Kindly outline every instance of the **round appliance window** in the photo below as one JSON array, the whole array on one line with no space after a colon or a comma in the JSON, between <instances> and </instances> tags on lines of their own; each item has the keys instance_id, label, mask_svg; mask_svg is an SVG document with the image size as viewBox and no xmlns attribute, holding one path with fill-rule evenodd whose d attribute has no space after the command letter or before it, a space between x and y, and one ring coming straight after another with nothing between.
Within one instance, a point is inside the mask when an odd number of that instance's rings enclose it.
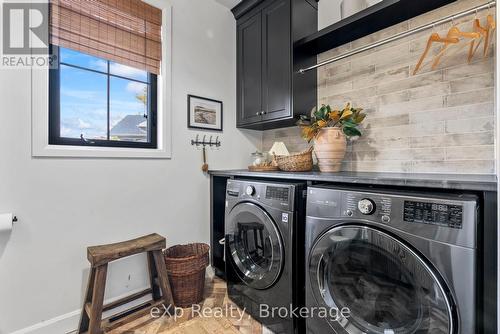
<instances>
[{"instance_id":1,"label":"round appliance window","mask_svg":"<svg viewBox=\"0 0 500 334\"><path fill-rule=\"evenodd\" d=\"M241 280L251 287L258 289L265 289L271 286L278 278L281 272L282 264L284 259L283 252L283 246L279 232L273 220L263 209L256 205L251 203L240 203L233 208L226 219L226 232L230 254L229 260Z\"/></svg>"},{"instance_id":2,"label":"round appliance window","mask_svg":"<svg viewBox=\"0 0 500 334\"><path fill-rule=\"evenodd\" d=\"M335 329L343 333L378 333L382 334L411 333L440 333L447 334L453 332L453 318L449 298L439 276L420 256L409 247L388 234L378 230L362 226L342 226L331 230L325 234L316 242L311 253L309 270L313 292L317 302L326 307L339 309L348 308L349 316L338 319L327 319L329 324Z\"/></svg>"}]
</instances>

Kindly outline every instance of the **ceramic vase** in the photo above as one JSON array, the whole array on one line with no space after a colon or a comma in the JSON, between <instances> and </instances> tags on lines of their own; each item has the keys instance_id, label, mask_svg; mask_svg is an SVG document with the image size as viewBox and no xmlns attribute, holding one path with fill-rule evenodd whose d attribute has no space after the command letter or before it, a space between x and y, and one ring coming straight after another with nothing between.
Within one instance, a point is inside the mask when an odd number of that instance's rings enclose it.
<instances>
[{"instance_id":1,"label":"ceramic vase","mask_svg":"<svg viewBox=\"0 0 500 334\"><path fill-rule=\"evenodd\" d=\"M337 172L341 170L343 160L345 156L347 143L345 135L340 128L334 127L321 129L315 139L314 147L314 151L318 161L318 165L321 172Z\"/></svg>"}]
</instances>

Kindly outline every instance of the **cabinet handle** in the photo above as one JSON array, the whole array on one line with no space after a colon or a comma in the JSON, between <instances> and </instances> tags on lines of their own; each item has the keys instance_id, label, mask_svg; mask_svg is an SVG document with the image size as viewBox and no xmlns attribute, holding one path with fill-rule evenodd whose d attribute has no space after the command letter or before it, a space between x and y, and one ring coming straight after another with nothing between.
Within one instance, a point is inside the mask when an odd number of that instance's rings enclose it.
<instances>
[{"instance_id":1,"label":"cabinet handle","mask_svg":"<svg viewBox=\"0 0 500 334\"><path fill-rule=\"evenodd\" d=\"M226 251L225 238L223 238L218 241L219 245L224 246L223 258L223 262L226 262Z\"/></svg>"},{"instance_id":2,"label":"cabinet handle","mask_svg":"<svg viewBox=\"0 0 500 334\"><path fill-rule=\"evenodd\" d=\"M267 111L264 111L263 114L267 114Z\"/></svg>"},{"instance_id":3,"label":"cabinet handle","mask_svg":"<svg viewBox=\"0 0 500 334\"><path fill-rule=\"evenodd\" d=\"M262 114L259 112L256 113L257 117L258 116Z\"/></svg>"}]
</instances>

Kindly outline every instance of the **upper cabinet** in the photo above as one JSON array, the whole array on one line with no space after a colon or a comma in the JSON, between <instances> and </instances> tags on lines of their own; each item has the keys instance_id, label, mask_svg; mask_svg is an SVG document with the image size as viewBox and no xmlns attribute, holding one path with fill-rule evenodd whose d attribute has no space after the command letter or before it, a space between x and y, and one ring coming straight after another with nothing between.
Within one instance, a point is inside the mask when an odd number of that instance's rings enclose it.
<instances>
[{"instance_id":1,"label":"upper cabinet","mask_svg":"<svg viewBox=\"0 0 500 334\"><path fill-rule=\"evenodd\" d=\"M238 125L243 124L252 124L260 121L263 108L262 87L263 80L262 69L263 60L262 57L262 14L259 12L238 26L237 31L237 62L238 66L237 75L238 79L237 83L238 99L238 118L237 116Z\"/></svg>"},{"instance_id":2,"label":"upper cabinet","mask_svg":"<svg viewBox=\"0 0 500 334\"><path fill-rule=\"evenodd\" d=\"M260 130L289 126L295 124L297 115L307 113L316 105L316 75L315 71L305 74L296 73L297 69L305 64L315 63L316 58L309 56L305 57L293 51L293 43L299 39L312 33L317 30L317 10L314 4L304 0L270 0L264 1L246 0L233 9L237 22L237 126L241 128L262 129Z\"/></svg>"},{"instance_id":3,"label":"upper cabinet","mask_svg":"<svg viewBox=\"0 0 500 334\"><path fill-rule=\"evenodd\" d=\"M263 49L263 79L262 83L263 95L263 120L283 119L290 116L290 106L291 70L292 50L290 44L290 2L287 0L279 0L264 8L262 12L262 21L264 34L262 39Z\"/></svg>"}]
</instances>

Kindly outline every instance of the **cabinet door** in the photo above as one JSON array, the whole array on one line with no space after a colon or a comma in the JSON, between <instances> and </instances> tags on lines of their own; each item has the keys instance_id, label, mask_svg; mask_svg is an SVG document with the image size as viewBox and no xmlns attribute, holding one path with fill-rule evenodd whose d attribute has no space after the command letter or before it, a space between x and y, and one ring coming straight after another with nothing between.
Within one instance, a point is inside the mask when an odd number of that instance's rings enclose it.
<instances>
[{"instance_id":1,"label":"cabinet door","mask_svg":"<svg viewBox=\"0 0 500 334\"><path fill-rule=\"evenodd\" d=\"M238 87L238 117L237 121L238 125L243 125L257 122L261 120L262 102L262 18L261 13L257 13L256 15L238 25L238 47L237 51L238 71L237 85Z\"/></svg>"},{"instance_id":2,"label":"cabinet door","mask_svg":"<svg viewBox=\"0 0 500 334\"><path fill-rule=\"evenodd\" d=\"M291 108L291 56L292 52L291 41L291 15L290 0L278 0L262 10L263 29L263 53L264 57L263 66L263 99L264 113L263 120L269 120L288 117L292 115Z\"/></svg>"}]
</instances>

